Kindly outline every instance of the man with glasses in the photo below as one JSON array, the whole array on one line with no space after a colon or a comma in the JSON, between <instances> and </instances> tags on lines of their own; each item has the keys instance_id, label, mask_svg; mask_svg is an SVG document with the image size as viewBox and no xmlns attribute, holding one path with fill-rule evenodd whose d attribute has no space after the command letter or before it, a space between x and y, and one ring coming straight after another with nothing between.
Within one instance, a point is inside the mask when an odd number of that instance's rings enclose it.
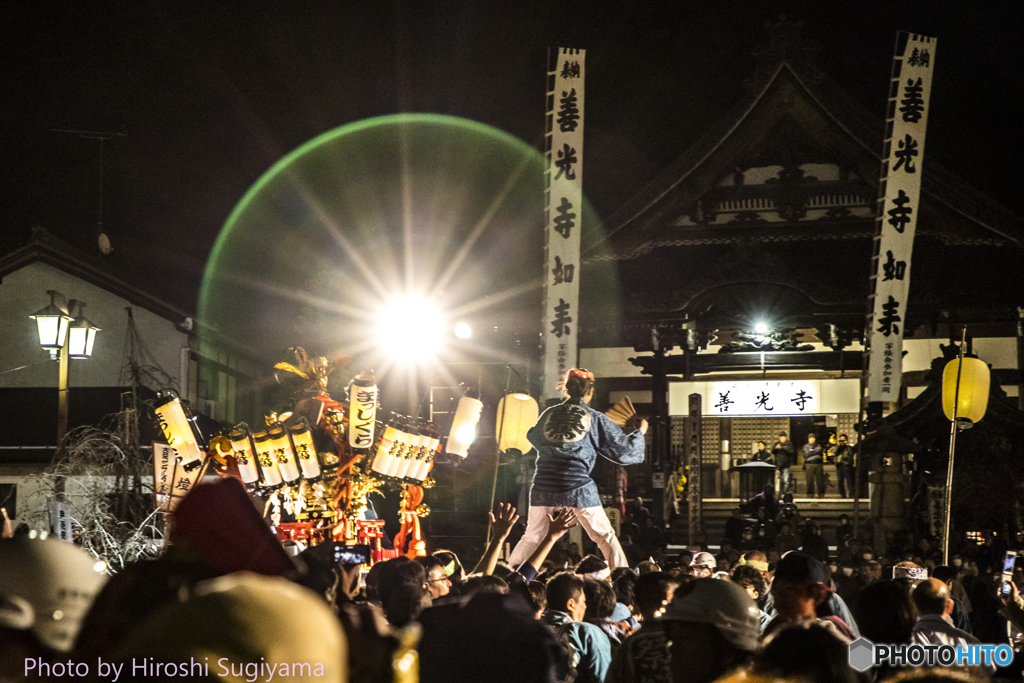
<instances>
[{"instance_id":1,"label":"man with glasses","mask_svg":"<svg viewBox=\"0 0 1024 683\"><path fill-rule=\"evenodd\" d=\"M435 601L449 594L452 584L450 579L445 572L445 567L440 560L432 556L420 557L415 559L426 569L426 588L430 595L431 600Z\"/></svg>"}]
</instances>

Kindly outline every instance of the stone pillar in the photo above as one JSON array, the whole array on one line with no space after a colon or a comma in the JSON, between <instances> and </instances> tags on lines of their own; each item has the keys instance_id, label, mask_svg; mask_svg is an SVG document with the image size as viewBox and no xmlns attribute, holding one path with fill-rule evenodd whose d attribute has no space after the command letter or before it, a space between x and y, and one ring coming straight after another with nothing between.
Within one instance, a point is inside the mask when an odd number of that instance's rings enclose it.
<instances>
[{"instance_id":1,"label":"stone pillar","mask_svg":"<svg viewBox=\"0 0 1024 683\"><path fill-rule=\"evenodd\" d=\"M905 489L905 481L902 469L903 456L899 453L889 452L878 455L878 467L869 474L870 496L870 515L873 531L872 545L875 552L879 556L887 554L895 534L906 530Z\"/></svg>"},{"instance_id":2,"label":"stone pillar","mask_svg":"<svg viewBox=\"0 0 1024 683\"><path fill-rule=\"evenodd\" d=\"M1018 396L1018 409L1024 412L1024 307L1018 307L1017 346Z\"/></svg>"}]
</instances>

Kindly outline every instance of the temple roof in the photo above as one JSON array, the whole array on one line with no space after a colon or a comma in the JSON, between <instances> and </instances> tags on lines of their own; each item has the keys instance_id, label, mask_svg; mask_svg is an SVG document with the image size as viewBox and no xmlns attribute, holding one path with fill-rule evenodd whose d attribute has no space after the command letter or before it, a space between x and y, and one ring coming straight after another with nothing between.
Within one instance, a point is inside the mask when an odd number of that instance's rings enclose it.
<instances>
[{"instance_id":1,"label":"temple roof","mask_svg":"<svg viewBox=\"0 0 1024 683\"><path fill-rule=\"evenodd\" d=\"M635 259L661 247L734 243L856 239L873 237L884 128L881 116L872 116L815 68L783 62L759 85L660 175L605 221L605 236L584 246L585 259ZM922 212L917 233L945 244L1024 247L1024 221L929 158L922 162ZM806 169L829 171L830 166L838 169L838 176L819 178L807 175ZM725 223L707 214L737 206ZM753 169L759 171L761 183L754 187L742 177ZM778 177L764 179L764 171L778 168ZM831 209L813 213L818 206Z\"/></svg>"}]
</instances>

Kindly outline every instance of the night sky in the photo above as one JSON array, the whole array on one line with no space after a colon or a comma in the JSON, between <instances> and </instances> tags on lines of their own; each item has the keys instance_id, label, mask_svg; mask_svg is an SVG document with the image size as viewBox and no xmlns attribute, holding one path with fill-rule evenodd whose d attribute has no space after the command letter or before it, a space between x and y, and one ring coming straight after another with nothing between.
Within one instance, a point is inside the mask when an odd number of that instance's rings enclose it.
<instances>
[{"instance_id":1,"label":"night sky","mask_svg":"<svg viewBox=\"0 0 1024 683\"><path fill-rule=\"evenodd\" d=\"M400 112L431 112L460 116L492 125L538 148L543 138L546 49L552 45L587 49L585 193L605 218L661 171L740 98L757 62L753 54L768 43L767 25L783 15L804 21L803 38L819 48L816 65L881 120L896 31L901 29L939 37L926 156L956 170L962 178L1020 214L1024 212L1015 160L1021 141L1023 5L1005 2L980 3L810 2L434 2L233 2L4 0L0 14L0 253L27 243L32 225L40 225L91 254L97 253L99 142L57 129L127 133L104 142L103 221L115 249L109 260L121 275L186 310L194 310L202 270L220 228L245 191L284 154L325 131L369 117Z\"/></svg>"}]
</instances>

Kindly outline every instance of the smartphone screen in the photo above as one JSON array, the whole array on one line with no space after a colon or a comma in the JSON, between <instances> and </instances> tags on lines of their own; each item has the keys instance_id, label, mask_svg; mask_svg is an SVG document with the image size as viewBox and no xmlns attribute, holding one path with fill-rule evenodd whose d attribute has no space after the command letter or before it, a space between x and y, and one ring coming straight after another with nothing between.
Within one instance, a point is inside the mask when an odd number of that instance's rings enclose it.
<instances>
[{"instance_id":1,"label":"smartphone screen","mask_svg":"<svg viewBox=\"0 0 1024 683\"><path fill-rule=\"evenodd\" d=\"M334 552L333 557L334 561L346 565L365 564L369 564L371 560L370 555L370 548L366 545L344 545L337 542L334 546Z\"/></svg>"},{"instance_id":2,"label":"smartphone screen","mask_svg":"<svg viewBox=\"0 0 1024 683\"><path fill-rule=\"evenodd\" d=\"M1003 595L1007 595L1011 593L1010 583L1013 577L1013 573L1016 556L1016 551L1008 551L1005 556L1001 578L1000 590Z\"/></svg>"}]
</instances>

